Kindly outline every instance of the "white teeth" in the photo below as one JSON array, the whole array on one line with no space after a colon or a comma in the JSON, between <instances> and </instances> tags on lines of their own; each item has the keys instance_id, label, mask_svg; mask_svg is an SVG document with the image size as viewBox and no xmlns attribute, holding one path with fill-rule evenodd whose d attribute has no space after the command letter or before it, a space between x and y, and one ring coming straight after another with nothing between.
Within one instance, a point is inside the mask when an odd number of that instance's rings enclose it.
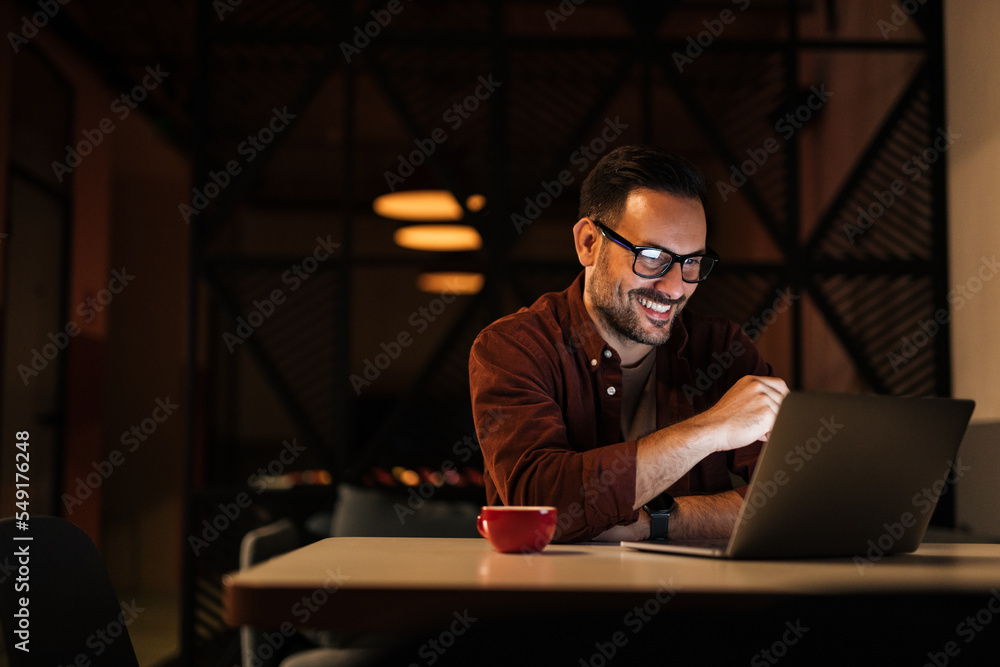
<instances>
[{"instance_id":1,"label":"white teeth","mask_svg":"<svg viewBox=\"0 0 1000 667\"><path fill-rule=\"evenodd\" d=\"M659 304L640 297L638 300L640 304L658 313L667 313L670 309L670 305Z\"/></svg>"}]
</instances>

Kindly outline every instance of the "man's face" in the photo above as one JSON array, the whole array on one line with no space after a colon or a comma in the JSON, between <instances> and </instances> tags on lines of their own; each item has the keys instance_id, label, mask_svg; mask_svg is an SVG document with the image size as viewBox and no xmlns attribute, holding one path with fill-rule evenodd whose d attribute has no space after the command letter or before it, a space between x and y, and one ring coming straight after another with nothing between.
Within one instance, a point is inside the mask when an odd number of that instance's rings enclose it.
<instances>
[{"instance_id":1,"label":"man's face","mask_svg":"<svg viewBox=\"0 0 1000 667\"><path fill-rule=\"evenodd\" d=\"M587 291L591 307L607 331L626 344L630 342L650 346L661 345L668 340L672 325L698 284L682 282L680 266L672 265L666 274L658 278L642 278L632 271L634 254L620 245L601 235L596 261L587 279ZM681 255L705 251L706 221L703 205L698 200L646 189L632 191L627 200L623 217L615 231L634 245L660 247Z\"/></svg>"}]
</instances>

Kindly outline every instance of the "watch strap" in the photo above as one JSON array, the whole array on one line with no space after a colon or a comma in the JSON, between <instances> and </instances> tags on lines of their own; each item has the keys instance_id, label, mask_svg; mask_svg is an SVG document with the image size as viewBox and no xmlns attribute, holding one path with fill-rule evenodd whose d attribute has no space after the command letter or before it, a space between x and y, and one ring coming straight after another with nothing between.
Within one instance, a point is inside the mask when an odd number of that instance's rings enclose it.
<instances>
[{"instance_id":1,"label":"watch strap","mask_svg":"<svg viewBox=\"0 0 1000 667\"><path fill-rule=\"evenodd\" d=\"M670 516L676 505L672 497L665 496L667 507L664 509L653 509L648 505L644 505L643 509L650 518L650 539L655 539L664 540L668 538L669 530L669 522Z\"/></svg>"},{"instance_id":2,"label":"watch strap","mask_svg":"<svg viewBox=\"0 0 1000 667\"><path fill-rule=\"evenodd\" d=\"M662 509L654 509L649 505L643 505L642 509L649 517L649 539L654 540L666 540L670 533L670 515L677 506L672 496L666 494L662 494L659 499L666 507Z\"/></svg>"}]
</instances>

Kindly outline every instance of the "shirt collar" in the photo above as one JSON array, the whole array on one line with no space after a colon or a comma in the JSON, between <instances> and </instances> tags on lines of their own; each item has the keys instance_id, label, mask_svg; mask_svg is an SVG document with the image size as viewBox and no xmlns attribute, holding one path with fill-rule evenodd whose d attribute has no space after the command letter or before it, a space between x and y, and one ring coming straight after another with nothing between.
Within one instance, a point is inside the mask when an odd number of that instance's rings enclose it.
<instances>
[{"instance_id":1,"label":"shirt collar","mask_svg":"<svg viewBox=\"0 0 1000 667\"><path fill-rule=\"evenodd\" d=\"M583 348L589 360L599 359L608 350L619 363L620 356L604 339L585 306L583 296L585 272L581 272L567 290L571 325L572 330L570 334L572 344ZM688 342L688 333L686 323L688 313L683 310L679 319L674 323L670 338L660 349L678 356L682 354Z\"/></svg>"}]
</instances>

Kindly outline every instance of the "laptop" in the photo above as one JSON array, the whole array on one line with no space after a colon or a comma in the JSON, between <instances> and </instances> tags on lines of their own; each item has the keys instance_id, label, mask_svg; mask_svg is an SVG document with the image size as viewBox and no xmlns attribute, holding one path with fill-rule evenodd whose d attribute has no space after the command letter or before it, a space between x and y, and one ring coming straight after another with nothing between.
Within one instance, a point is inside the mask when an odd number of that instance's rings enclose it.
<instances>
[{"instance_id":1,"label":"laptop","mask_svg":"<svg viewBox=\"0 0 1000 667\"><path fill-rule=\"evenodd\" d=\"M660 541L622 542L620 546L637 550L734 559L764 559L857 556L873 561L887 554L912 552L919 546L941 494L946 493L963 471L956 454L975 406L972 400L791 392L783 401L769 439L763 447L734 530L729 539L707 543Z\"/></svg>"}]
</instances>

